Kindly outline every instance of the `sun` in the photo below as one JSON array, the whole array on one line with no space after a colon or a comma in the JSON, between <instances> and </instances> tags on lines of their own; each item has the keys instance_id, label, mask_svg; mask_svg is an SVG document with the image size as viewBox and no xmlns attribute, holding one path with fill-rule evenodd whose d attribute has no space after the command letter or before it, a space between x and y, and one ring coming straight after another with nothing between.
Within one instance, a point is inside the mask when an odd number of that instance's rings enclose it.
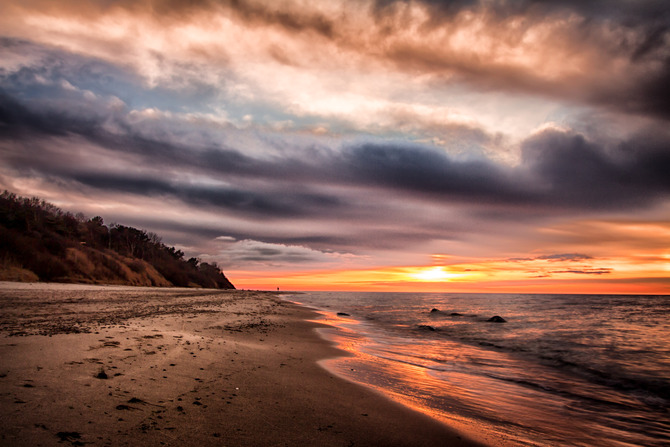
<instances>
[{"instance_id":1,"label":"sun","mask_svg":"<svg viewBox=\"0 0 670 447\"><path fill-rule=\"evenodd\" d=\"M445 267L439 266L435 267L424 267L416 268L415 272L409 274L409 276L416 280L429 282L448 281L455 278L460 275L447 271Z\"/></svg>"}]
</instances>

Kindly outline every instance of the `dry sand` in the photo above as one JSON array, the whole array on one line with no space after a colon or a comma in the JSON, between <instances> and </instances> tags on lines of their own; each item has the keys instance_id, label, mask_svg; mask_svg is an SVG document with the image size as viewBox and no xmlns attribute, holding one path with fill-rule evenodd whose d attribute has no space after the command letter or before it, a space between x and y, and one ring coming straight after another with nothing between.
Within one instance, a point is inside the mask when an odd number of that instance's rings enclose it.
<instances>
[{"instance_id":1,"label":"dry sand","mask_svg":"<svg viewBox=\"0 0 670 447\"><path fill-rule=\"evenodd\" d=\"M281 301L275 294L259 292L37 284L0 283L0 446L102 445L245 446L401 446L458 446L475 445L434 420L399 405L364 387L339 379L317 365L317 360L344 354L316 335L312 311Z\"/></svg>"}]
</instances>

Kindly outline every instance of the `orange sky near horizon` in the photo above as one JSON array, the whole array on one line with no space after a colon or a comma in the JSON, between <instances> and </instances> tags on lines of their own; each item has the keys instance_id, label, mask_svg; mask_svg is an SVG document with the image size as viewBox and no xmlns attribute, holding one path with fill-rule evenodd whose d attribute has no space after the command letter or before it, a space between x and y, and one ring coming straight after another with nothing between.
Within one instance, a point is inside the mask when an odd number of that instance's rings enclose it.
<instances>
[{"instance_id":1,"label":"orange sky near horizon","mask_svg":"<svg viewBox=\"0 0 670 447\"><path fill-rule=\"evenodd\" d=\"M670 294L670 223L660 222L637 223L627 222L584 221L564 226L545 228L543 232L567 234L576 233L589 244L597 243L599 256L582 255L584 240L564 247L575 252L556 255L535 255L494 259L476 258L462 258L441 254L431 254L431 263L426 265L398 266L379 266L375 268L339 269L308 271L285 271L278 275L260 271L231 271L227 273L238 288L268 290L325 291L443 292L482 293L652 294L659 295ZM605 253L617 253L606 257Z\"/></svg>"},{"instance_id":2,"label":"orange sky near horizon","mask_svg":"<svg viewBox=\"0 0 670 447\"><path fill-rule=\"evenodd\" d=\"M298 272L285 272L280 275L267 275L257 272L231 271L228 275L238 289L295 291L333 291L475 293L555 293L578 294L642 294L665 295L670 294L670 263L653 266L639 264L630 266L617 261L618 273L587 267L583 270L564 270L574 269L574 265L541 261L520 262L498 261L478 263L451 265L388 267L360 270L338 270Z\"/></svg>"}]
</instances>

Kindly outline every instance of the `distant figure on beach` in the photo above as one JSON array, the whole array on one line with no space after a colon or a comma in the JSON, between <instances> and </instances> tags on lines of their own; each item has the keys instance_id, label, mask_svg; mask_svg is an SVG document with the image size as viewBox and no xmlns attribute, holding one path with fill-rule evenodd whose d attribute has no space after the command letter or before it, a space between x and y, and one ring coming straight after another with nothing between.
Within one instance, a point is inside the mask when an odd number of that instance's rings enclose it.
<instances>
[{"instance_id":1,"label":"distant figure on beach","mask_svg":"<svg viewBox=\"0 0 670 447\"><path fill-rule=\"evenodd\" d=\"M277 291L279 292L279 287L277 287Z\"/></svg>"}]
</instances>

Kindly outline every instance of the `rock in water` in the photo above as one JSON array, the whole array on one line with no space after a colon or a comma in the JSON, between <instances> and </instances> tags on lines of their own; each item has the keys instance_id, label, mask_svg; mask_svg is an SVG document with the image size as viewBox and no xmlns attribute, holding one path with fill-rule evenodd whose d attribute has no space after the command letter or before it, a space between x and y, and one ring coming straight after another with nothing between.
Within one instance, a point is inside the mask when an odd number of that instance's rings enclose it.
<instances>
[{"instance_id":1,"label":"rock in water","mask_svg":"<svg viewBox=\"0 0 670 447\"><path fill-rule=\"evenodd\" d=\"M437 330L433 327L429 325L418 325L419 329L431 331L435 331Z\"/></svg>"},{"instance_id":2,"label":"rock in water","mask_svg":"<svg viewBox=\"0 0 670 447\"><path fill-rule=\"evenodd\" d=\"M432 313L441 312L439 309L435 308L434 308L429 312Z\"/></svg>"},{"instance_id":3,"label":"rock in water","mask_svg":"<svg viewBox=\"0 0 670 447\"><path fill-rule=\"evenodd\" d=\"M338 312L337 315L340 316L351 316L347 313L343 312Z\"/></svg>"},{"instance_id":4,"label":"rock in water","mask_svg":"<svg viewBox=\"0 0 670 447\"><path fill-rule=\"evenodd\" d=\"M504 323L507 321L502 317L497 315L492 317L487 320L489 322Z\"/></svg>"}]
</instances>

